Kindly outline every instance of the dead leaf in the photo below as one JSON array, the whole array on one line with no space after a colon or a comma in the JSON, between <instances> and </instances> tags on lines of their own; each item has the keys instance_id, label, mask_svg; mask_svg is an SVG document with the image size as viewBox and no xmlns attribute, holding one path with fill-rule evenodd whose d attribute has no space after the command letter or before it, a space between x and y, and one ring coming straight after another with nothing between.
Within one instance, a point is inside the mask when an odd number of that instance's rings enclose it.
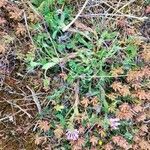
<instances>
[{"instance_id":1,"label":"dead leaf","mask_svg":"<svg viewBox=\"0 0 150 150\"><path fill-rule=\"evenodd\" d=\"M21 10L15 7L12 12L11 10L9 13L11 19L17 20L17 21L21 19L21 16L23 12L23 10Z\"/></svg>"},{"instance_id":2,"label":"dead leaf","mask_svg":"<svg viewBox=\"0 0 150 150\"><path fill-rule=\"evenodd\" d=\"M80 125L79 132L79 133L83 134L85 132L85 128L81 126Z\"/></svg>"},{"instance_id":3,"label":"dead leaf","mask_svg":"<svg viewBox=\"0 0 150 150\"><path fill-rule=\"evenodd\" d=\"M41 137L37 136L36 136L35 140L35 144L38 145L40 144L42 140L41 141Z\"/></svg>"},{"instance_id":4,"label":"dead leaf","mask_svg":"<svg viewBox=\"0 0 150 150\"><path fill-rule=\"evenodd\" d=\"M35 144L38 145L42 143L43 142L44 144L47 140L47 138L45 137L41 137L43 136L36 135L35 140Z\"/></svg>"},{"instance_id":5,"label":"dead leaf","mask_svg":"<svg viewBox=\"0 0 150 150\"><path fill-rule=\"evenodd\" d=\"M137 143L141 140L140 139L139 135L135 135L133 139L134 142Z\"/></svg>"},{"instance_id":6,"label":"dead leaf","mask_svg":"<svg viewBox=\"0 0 150 150\"><path fill-rule=\"evenodd\" d=\"M148 14L150 13L150 6L147 6L145 10L145 13Z\"/></svg>"},{"instance_id":7,"label":"dead leaf","mask_svg":"<svg viewBox=\"0 0 150 150\"><path fill-rule=\"evenodd\" d=\"M113 135L112 140L114 143L122 148L127 149L131 148L131 144L130 146L127 141L126 142L126 138L125 140L122 136L114 136Z\"/></svg>"},{"instance_id":8,"label":"dead leaf","mask_svg":"<svg viewBox=\"0 0 150 150\"><path fill-rule=\"evenodd\" d=\"M77 145L80 147L84 146L85 142L85 139L81 137L81 139L80 137L77 141Z\"/></svg>"},{"instance_id":9,"label":"dead leaf","mask_svg":"<svg viewBox=\"0 0 150 150\"><path fill-rule=\"evenodd\" d=\"M124 71L122 67L118 67L118 68L111 69L113 70L111 72L112 76L117 77L122 74L124 73Z\"/></svg>"},{"instance_id":10,"label":"dead leaf","mask_svg":"<svg viewBox=\"0 0 150 150\"><path fill-rule=\"evenodd\" d=\"M98 138L94 136L93 135L90 139L90 141L94 147L98 142Z\"/></svg>"},{"instance_id":11,"label":"dead leaf","mask_svg":"<svg viewBox=\"0 0 150 150\"><path fill-rule=\"evenodd\" d=\"M28 18L32 23L36 22L38 17L33 13L29 13Z\"/></svg>"},{"instance_id":12,"label":"dead leaf","mask_svg":"<svg viewBox=\"0 0 150 150\"><path fill-rule=\"evenodd\" d=\"M136 92L136 96L141 100L146 100L148 95L147 94L144 90L139 90Z\"/></svg>"},{"instance_id":13,"label":"dead leaf","mask_svg":"<svg viewBox=\"0 0 150 150\"><path fill-rule=\"evenodd\" d=\"M74 144L72 147L72 150L82 150L82 147L79 146Z\"/></svg>"},{"instance_id":14,"label":"dead leaf","mask_svg":"<svg viewBox=\"0 0 150 150\"><path fill-rule=\"evenodd\" d=\"M95 96L95 98L94 96L90 102L93 106L97 107L98 105L98 97Z\"/></svg>"},{"instance_id":15,"label":"dead leaf","mask_svg":"<svg viewBox=\"0 0 150 150\"><path fill-rule=\"evenodd\" d=\"M110 86L115 90L113 91L117 91L123 96L125 96L130 95L129 86L127 85L122 85L122 83L120 82L114 81L116 82L112 82L114 83Z\"/></svg>"},{"instance_id":16,"label":"dead leaf","mask_svg":"<svg viewBox=\"0 0 150 150\"><path fill-rule=\"evenodd\" d=\"M139 146L140 146L142 150L150 150L150 144L146 141L143 139L139 141Z\"/></svg>"},{"instance_id":17,"label":"dead leaf","mask_svg":"<svg viewBox=\"0 0 150 150\"><path fill-rule=\"evenodd\" d=\"M99 132L102 138L105 137L106 137L106 133L102 128Z\"/></svg>"},{"instance_id":18,"label":"dead leaf","mask_svg":"<svg viewBox=\"0 0 150 150\"><path fill-rule=\"evenodd\" d=\"M63 72L58 75L65 81L67 78L67 74L64 72Z\"/></svg>"},{"instance_id":19,"label":"dead leaf","mask_svg":"<svg viewBox=\"0 0 150 150\"><path fill-rule=\"evenodd\" d=\"M7 4L7 0L0 0L0 8L6 5Z\"/></svg>"},{"instance_id":20,"label":"dead leaf","mask_svg":"<svg viewBox=\"0 0 150 150\"><path fill-rule=\"evenodd\" d=\"M138 82L134 82L134 84L133 82L131 86L136 90L142 89L141 88L141 86L142 84Z\"/></svg>"},{"instance_id":21,"label":"dead leaf","mask_svg":"<svg viewBox=\"0 0 150 150\"><path fill-rule=\"evenodd\" d=\"M135 32L134 28L126 28L125 30L127 34L127 35L131 35L135 34Z\"/></svg>"},{"instance_id":22,"label":"dead leaf","mask_svg":"<svg viewBox=\"0 0 150 150\"><path fill-rule=\"evenodd\" d=\"M147 132L148 134L148 126L145 124L141 126L140 129L141 130L144 132Z\"/></svg>"},{"instance_id":23,"label":"dead leaf","mask_svg":"<svg viewBox=\"0 0 150 150\"><path fill-rule=\"evenodd\" d=\"M121 95L125 97L126 96L130 95L129 86L127 85L123 85L121 89L119 91Z\"/></svg>"},{"instance_id":24,"label":"dead leaf","mask_svg":"<svg viewBox=\"0 0 150 150\"><path fill-rule=\"evenodd\" d=\"M139 122L141 122L145 120L146 118L146 114L144 113L142 114L141 114L138 116L137 116L136 120Z\"/></svg>"},{"instance_id":25,"label":"dead leaf","mask_svg":"<svg viewBox=\"0 0 150 150\"><path fill-rule=\"evenodd\" d=\"M0 44L0 54L4 54L6 49L5 46L5 44Z\"/></svg>"},{"instance_id":26,"label":"dead leaf","mask_svg":"<svg viewBox=\"0 0 150 150\"><path fill-rule=\"evenodd\" d=\"M38 124L39 128L45 132L46 132L50 129L50 125L49 125L48 121L44 121L40 120L39 122L38 120Z\"/></svg>"},{"instance_id":27,"label":"dead leaf","mask_svg":"<svg viewBox=\"0 0 150 150\"><path fill-rule=\"evenodd\" d=\"M82 105L86 108L89 104L89 99L84 97L82 101L81 102Z\"/></svg>"},{"instance_id":28,"label":"dead leaf","mask_svg":"<svg viewBox=\"0 0 150 150\"><path fill-rule=\"evenodd\" d=\"M44 149L47 150L52 150L52 145L48 144L46 148Z\"/></svg>"},{"instance_id":29,"label":"dead leaf","mask_svg":"<svg viewBox=\"0 0 150 150\"><path fill-rule=\"evenodd\" d=\"M105 150L112 150L113 148L112 144L110 143L109 143L104 146L105 148Z\"/></svg>"},{"instance_id":30,"label":"dead leaf","mask_svg":"<svg viewBox=\"0 0 150 150\"><path fill-rule=\"evenodd\" d=\"M137 113L142 111L143 109L144 108L140 105L137 105L133 107L133 111L135 111Z\"/></svg>"},{"instance_id":31,"label":"dead leaf","mask_svg":"<svg viewBox=\"0 0 150 150\"><path fill-rule=\"evenodd\" d=\"M121 28L125 28L127 25L126 20L123 18L122 18L118 20L117 23L117 27Z\"/></svg>"},{"instance_id":32,"label":"dead leaf","mask_svg":"<svg viewBox=\"0 0 150 150\"><path fill-rule=\"evenodd\" d=\"M133 150L138 150L139 148L138 144L133 144L132 147Z\"/></svg>"},{"instance_id":33,"label":"dead leaf","mask_svg":"<svg viewBox=\"0 0 150 150\"><path fill-rule=\"evenodd\" d=\"M120 90L122 87L122 83L120 82L114 81L116 82L113 82L111 86L114 90L115 91L120 91Z\"/></svg>"},{"instance_id":34,"label":"dead leaf","mask_svg":"<svg viewBox=\"0 0 150 150\"><path fill-rule=\"evenodd\" d=\"M91 146L91 150L97 150L97 147L95 146Z\"/></svg>"},{"instance_id":35,"label":"dead leaf","mask_svg":"<svg viewBox=\"0 0 150 150\"><path fill-rule=\"evenodd\" d=\"M117 95L115 93L111 93L107 95L108 98L113 101L117 98Z\"/></svg>"},{"instance_id":36,"label":"dead leaf","mask_svg":"<svg viewBox=\"0 0 150 150\"><path fill-rule=\"evenodd\" d=\"M141 71L141 73L143 76L144 77L149 79L150 75L150 67L148 66L144 66ZM148 56L150 53L147 53ZM150 61L150 60L149 58L149 63ZM150 58L150 56L148 57ZM149 48L149 50L150 50L150 49Z\"/></svg>"},{"instance_id":37,"label":"dead leaf","mask_svg":"<svg viewBox=\"0 0 150 150\"><path fill-rule=\"evenodd\" d=\"M24 35L26 31L26 29L24 25L20 23L18 23L18 25L16 29L16 35L20 36L18 35Z\"/></svg>"},{"instance_id":38,"label":"dead leaf","mask_svg":"<svg viewBox=\"0 0 150 150\"><path fill-rule=\"evenodd\" d=\"M145 45L144 47L143 45L144 50L143 50L141 55L142 59L146 62L150 62L150 46Z\"/></svg>"},{"instance_id":39,"label":"dead leaf","mask_svg":"<svg viewBox=\"0 0 150 150\"><path fill-rule=\"evenodd\" d=\"M132 118L133 117L133 113L132 113L130 105L127 103L123 103L123 104L119 106L119 111L117 113L117 117L120 119L127 119L127 120Z\"/></svg>"},{"instance_id":40,"label":"dead leaf","mask_svg":"<svg viewBox=\"0 0 150 150\"><path fill-rule=\"evenodd\" d=\"M61 126L57 126L57 127L54 131L54 133L56 137L57 139L58 137L58 139L62 137L63 133L63 128Z\"/></svg>"},{"instance_id":41,"label":"dead leaf","mask_svg":"<svg viewBox=\"0 0 150 150\"><path fill-rule=\"evenodd\" d=\"M130 70L129 72L128 70L127 76L127 80L128 82L137 81L139 80L141 76L138 75L140 75L138 70Z\"/></svg>"},{"instance_id":42,"label":"dead leaf","mask_svg":"<svg viewBox=\"0 0 150 150\"><path fill-rule=\"evenodd\" d=\"M93 32L93 30L89 27L79 21L77 21L73 24L75 24L75 27L85 31Z\"/></svg>"},{"instance_id":43,"label":"dead leaf","mask_svg":"<svg viewBox=\"0 0 150 150\"><path fill-rule=\"evenodd\" d=\"M0 17L0 25L4 25L6 22L6 20L5 19Z\"/></svg>"}]
</instances>

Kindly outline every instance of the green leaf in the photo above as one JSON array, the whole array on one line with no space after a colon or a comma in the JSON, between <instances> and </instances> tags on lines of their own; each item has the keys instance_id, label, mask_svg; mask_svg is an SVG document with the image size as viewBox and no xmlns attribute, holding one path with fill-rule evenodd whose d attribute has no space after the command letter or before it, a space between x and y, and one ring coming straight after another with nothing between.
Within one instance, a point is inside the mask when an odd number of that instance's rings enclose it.
<instances>
[{"instance_id":1,"label":"green leaf","mask_svg":"<svg viewBox=\"0 0 150 150\"><path fill-rule=\"evenodd\" d=\"M114 39L116 37L117 33L118 32L108 32L107 30L103 32L101 36L102 39L107 39L105 40L110 39Z\"/></svg>"},{"instance_id":2,"label":"green leaf","mask_svg":"<svg viewBox=\"0 0 150 150\"><path fill-rule=\"evenodd\" d=\"M105 130L108 130L109 126L109 123L108 118L106 113L105 116L103 123L103 126Z\"/></svg>"},{"instance_id":3,"label":"green leaf","mask_svg":"<svg viewBox=\"0 0 150 150\"><path fill-rule=\"evenodd\" d=\"M131 59L132 58L135 57L137 53L137 46L135 45L128 45L126 49L127 51L127 53Z\"/></svg>"},{"instance_id":4,"label":"green leaf","mask_svg":"<svg viewBox=\"0 0 150 150\"><path fill-rule=\"evenodd\" d=\"M58 63L54 62L48 62L50 63L45 63L47 64L43 65L42 69L47 70L53 67Z\"/></svg>"},{"instance_id":5,"label":"green leaf","mask_svg":"<svg viewBox=\"0 0 150 150\"><path fill-rule=\"evenodd\" d=\"M57 65L61 59L62 58L58 59L60 58L54 58L53 57L52 62L55 62Z\"/></svg>"},{"instance_id":6,"label":"green leaf","mask_svg":"<svg viewBox=\"0 0 150 150\"><path fill-rule=\"evenodd\" d=\"M125 138L126 138L130 140L134 137L133 136L131 133L127 132L125 134Z\"/></svg>"},{"instance_id":7,"label":"green leaf","mask_svg":"<svg viewBox=\"0 0 150 150\"><path fill-rule=\"evenodd\" d=\"M60 111L64 109L64 106L62 105L56 105L54 108L57 110L55 111Z\"/></svg>"},{"instance_id":8,"label":"green leaf","mask_svg":"<svg viewBox=\"0 0 150 150\"><path fill-rule=\"evenodd\" d=\"M31 0L31 3L37 6L39 6L42 2L44 0Z\"/></svg>"},{"instance_id":9,"label":"green leaf","mask_svg":"<svg viewBox=\"0 0 150 150\"><path fill-rule=\"evenodd\" d=\"M65 126L66 122L65 124L65 119L61 114L57 114L56 117L60 120L60 124L63 126Z\"/></svg>"},{"instance_id":10,"label":"green leaf","mask_svg":"<svg viewBox=\"0 0 150 150\"><path fill-rule=\"evenodd\" d=\"M89 120L91 124L94 124L98 122L99 120L100 119L96 116L98 115L92 114L91 118Z\"/></svg>"},{"instance_id":11,"label":"green leaf","mask_svg":"<svg viewBox=\"0 0 150 150\"><path fill-rule=\"evenodd\" d=\"M63 4L65 0L58 0L59 5L60 4Z\"/></svg>"},{"instance_id":12,"label":"green leaf","mask_svg":"<svg viewBox=\"0 0 150 150\"><path fill-rule=\"evenodd\" d=\"M44 88L49 88L50 81L47 77L46 79L44 79L43 78Z\"/></svg>"},{"instance_id":13,"label":"green leaf","mask_svg":"<svg viewBox=\"0 0 150 150\"><path fill-rule=\"evenodd\" d=\"M40 63L31 61L30 64L31 67L34 68L42 64Z\"/></svg>"},{"instance_id":14,"label":"green leaf","mask_svg":"<svg viewBox=\"0 0 150 150\"><path fill-rule=\"evenodd\" d=\"M103 107L106 114L108 113L108 107L109 109L108 104L105 98L105 92L102 86L100 86L100 90L101 94L100 97L102 101Z\"/></svg>"},{"instance_id":15,"label":"green leaf","mask_svg":"<svg viewBox=\"0 0 150 150\"><path fill-rule=\"evenodd\" d=\"M47 97L49 101L50 100L56 100L54 101L59 100L60 100L60 96L64 93L65 89L65 87L61 87L59 88L54 90L54 91L51 95Z\"/></svg>"}]
</instances>

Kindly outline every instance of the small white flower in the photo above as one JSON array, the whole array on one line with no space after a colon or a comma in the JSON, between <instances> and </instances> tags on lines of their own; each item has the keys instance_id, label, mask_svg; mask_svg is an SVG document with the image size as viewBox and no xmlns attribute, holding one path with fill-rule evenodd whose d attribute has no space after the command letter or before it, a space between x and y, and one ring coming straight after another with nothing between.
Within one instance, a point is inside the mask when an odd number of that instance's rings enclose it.
<instances>
[{"instance_id":1,"label":"small white flower","mask_svg":"<svg viewBox=\"0 0 150 150\"><path fill-rule=\"evenodd\" d=\"M67 138L67 140L73 140L74 141L78 139L79 137L79 131L76 129L70 130L72 129L68 129L66 134Z\"/></svg>"},{"instance_id":2,"label":"small white flower","mask_svg":"<svg viewBox=\"0 0 150 150\"><path fill-rule=\"evenodd\" d=\"M119 123L120 119L118 118L110 118L109 121L110 121L110 125L111 129L115 129L114 130L118 129L118 126L121 124Z\"/></svg>"}]
</instances>

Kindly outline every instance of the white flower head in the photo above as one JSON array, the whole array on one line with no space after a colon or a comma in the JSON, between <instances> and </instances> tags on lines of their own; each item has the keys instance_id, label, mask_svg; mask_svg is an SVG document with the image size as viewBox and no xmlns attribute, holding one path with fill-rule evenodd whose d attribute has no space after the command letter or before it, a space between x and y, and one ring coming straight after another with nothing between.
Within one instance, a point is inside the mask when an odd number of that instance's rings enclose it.
<instances>
[{"instance_id":1,"label":"white flower head","mask_svg":"<svg viewBox=\"0 0 150 150\"><path fill-rule=\"evenodd\" d=\"M115 129L114 130L118 129L118 126L121 124L119 123L120 119L118 118L110 118L109 121L110 121L110 125L111 129Z\"/></svg>"},{"instance_id":2,"label":"white flower head","mask_svg":"<svg viewBox=\"0 0 150 150\"><path fill-rule=\"evenodd\" d=\"M79 137L79 131L76 129L68 129L66 135L67 136L67 140L73 140L74 141L78 139Z\"/></svg>"}]
</instances>

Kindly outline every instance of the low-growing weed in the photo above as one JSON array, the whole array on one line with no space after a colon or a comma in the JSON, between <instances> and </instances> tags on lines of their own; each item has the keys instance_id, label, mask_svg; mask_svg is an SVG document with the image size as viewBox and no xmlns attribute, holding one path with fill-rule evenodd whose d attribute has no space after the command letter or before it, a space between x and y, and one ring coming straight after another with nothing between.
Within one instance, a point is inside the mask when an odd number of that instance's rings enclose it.
<instances>
[{"instance_id":1,"label":"low-growing weed","mask_svg":"<svg viewBox=\"0 0 150 150\"><path fill-rule=\"evenodd\" d=\"M72 5L68 6L66 1L60 0L56 1L52 0L33 0L33 4L42 17L42 21L36 24L33 28L38 33L34 35L34 41L37 47L37 51L33 55L29 53L26 58L26 60L30 69L35 69L38 67L42 69L45 89L50 92L47 98L47 105L46 109L51 109L50 114L47 113L43 114L42 119L46 119L50 115L52 119L47 122L40 123L39 127L42 131L39 136L46 134L46 137L50 138L55 135L55 140L59 140L59 147L70 149L68 140L74 149L77 148L82 149L82 145L92 149L96 146L101 149L104 145L109 147L116 145L125 149L131 148L131 146L134 142L134 135L138 133L139 123L144 120L144 112L141 108L141 100L147 100L147 87L142 85L148 80L149 73L147 68L140 68L144 62L145 56L140 55L140 44L136 42L137 38L132 35L123 36L119 30L112 31L111 29L100 30L97 26L93 26L87 31L81 31L74 26L69 30L63 33L62 28L72 20L75 9ZM42 126L48 126L48 122L52 125L47 129ZM138 125L135 127L135 121ZM137 108L137 103L139 107Z\"/></svg>"}]
</instances>

